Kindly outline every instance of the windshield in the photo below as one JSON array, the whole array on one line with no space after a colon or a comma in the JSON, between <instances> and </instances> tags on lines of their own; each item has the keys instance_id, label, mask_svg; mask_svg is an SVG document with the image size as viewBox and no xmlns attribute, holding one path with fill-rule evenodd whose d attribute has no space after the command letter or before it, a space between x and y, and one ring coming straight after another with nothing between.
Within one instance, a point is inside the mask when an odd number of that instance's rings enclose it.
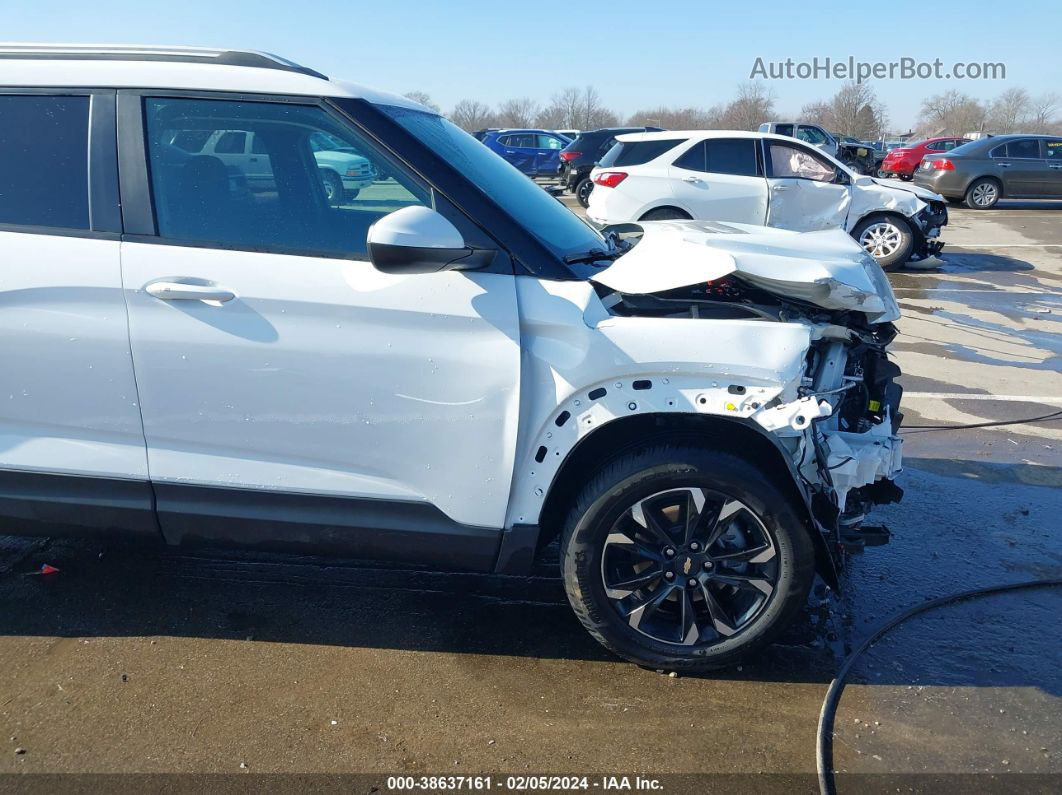
<instances>
[{"instance_id":1,"label":"windshield","mask_svg":"<svg viewBox=\"0 0 1062 795\"><path fill-rule=\"evenodd\" d=\"M529 178L487 147L446 119L432 113L388 105L377 105L379 109L416 138L437 156L450 164L487 195L530 234L536 237L560 257L582 254L594 249L604 250L607 246L603 237Z\"/></svg>"}]
</instances>

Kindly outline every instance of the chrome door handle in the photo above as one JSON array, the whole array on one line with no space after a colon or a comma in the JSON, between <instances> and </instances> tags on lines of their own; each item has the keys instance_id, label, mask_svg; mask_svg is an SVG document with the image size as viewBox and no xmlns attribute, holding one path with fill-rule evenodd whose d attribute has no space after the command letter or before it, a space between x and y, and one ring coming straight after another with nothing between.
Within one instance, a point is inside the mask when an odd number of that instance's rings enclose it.
<instances>
[{"instance_id":1,"label":"chrome door handle","mask_svg":"<svg viewBox=\"0 0 1062 795\"><path fill-rule=\"evenodd\" d=\"M778 191L782 191L789 190L791 186L785 185L774 185L771 190Z\"/></svg>"},{"instance_id":2,"label":"chrome door handle","mask_svg":"<svg viewBox=\"0 0 1062 795\"><path fill-rule=\"evenodd\" d=\"M1049 164L1049 168L1058 170L1062 168L1062 164Z\"/></svg>"},{"instance_id":3,"label":"chrome door handle","mask_svg":"<svg viewBox=\"0 0 1062 795\"><path fill-rule=\"evenodd\" d=\"M1001 163L996 164L1001 167L1010 167L1011 164L1009 163L1005 163L1001 162Z\"/></svg>"},{"instance_id":4,"label":"chrome door handle","mask_svg":"<svg viewBox=\"0 0 1062 795\"><path fill-rule=\"evenodd\" d=\"M227 302L235 298L235 293L230 290L214 285L194 284L176 281L158 281L146 285L144 289L149 295L162 300L193 300Z\"/></svg>"},{"instance_id":5,"label":"chrome door handle","mask_svg":"<svg viewBox=\"0 0 1062 795\"><path fill-rule=\"evenodd\" d=\"M682 178L684 182L691 183L697 183L701 182L701 179L693 176L689 176Z\"/></svg>"}]
</instances>

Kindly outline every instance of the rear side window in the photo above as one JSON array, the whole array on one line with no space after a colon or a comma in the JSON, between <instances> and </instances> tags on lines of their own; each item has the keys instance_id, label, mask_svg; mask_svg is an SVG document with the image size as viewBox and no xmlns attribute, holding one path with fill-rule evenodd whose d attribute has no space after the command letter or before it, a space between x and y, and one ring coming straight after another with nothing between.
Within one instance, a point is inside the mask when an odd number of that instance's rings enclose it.
<instances>
[{"instance_id":1,"label":"rear side window","mask_svg":"<svg viewBox=\"0 0 1062 795\"><path fill-rule=\"evenodd\" d=\"M1038 159L1041 157L1039 147L1039 141L1035 139L1024 139L1009 142L1001 145L992 150L990 156L994 158L1029 159Z\"/></svg>"},{"instance_id":2,"label":"rear side window","mask_svg":"<svg viewBox=\"0 0 1062 795\"><path fill-rule=\"evenodd\" d=\"M516 134L502 137L498 141L504 146L510 146L516 148L536 148L536 137L532 134Z\"/></svg>"},{"instance_id":3,"label":"rear side window","mask_svg":"<svg viewBox=\"0 0 1062 795\"><path fill-rule=\"evenodd\" d=\"M1007 156L1011 158L1024 159L1040 159L1039 141L1035 139L1025 139L1023 140L1012 141L1007 144Z\"/></svg>"},{"instance_id":4,"label":"rear side window","mask_svg":"<svg viewBox=\"0 0 1062 795\"><path fill-rule=\"evenodd\" d=\"M747 176L758 176L756 150L756 141L752 139L710 139L706 141L707 171L717 173Z\"/></svg>"},{"instance_id":5,"label":"rear side window","mask_svg":"<svg viewBox=\"0 0 1062 795\"><path fill-rule=\"evenodd\" d=\"M651 140L628 142L619 142L603 156L598 164L603 167L617 167L641 165L654 159L689 139L668 139L666 140Z\"/></svg>"},{"instance_id":6,"label":"rear side window","mask_svg":"<svg viewBox=\"0 0 1062 795\"><path fill-rule=\"evenodd\" d=\"M697 143L681 155L674 161L673 165L679 168L694 171L703 172L707 170L706 167L707 163L705 151L705 142L703 141Z\"/></svg>"},{"instance_id":7,"label":"rear side window","mask_svg":"<svg viewBox=\"0 0 1062 795\"><path fill-rule=\"evenodd\" d=\"M1062 139L1048 139L1044 141L1045 149L1045 157L1052 162L1062 162Z\"/></svg>"},{"instance_id":8,"label":"rear side window","mask_svg":"<svg viewBox=\"0 0 1062 795\"><path fill-rule=\"evenodd\" d=\"M88 178L88 129L89 97L0 95L0 215L0 223L73 229L89 229Z\"/></svg>"}]
</instances>

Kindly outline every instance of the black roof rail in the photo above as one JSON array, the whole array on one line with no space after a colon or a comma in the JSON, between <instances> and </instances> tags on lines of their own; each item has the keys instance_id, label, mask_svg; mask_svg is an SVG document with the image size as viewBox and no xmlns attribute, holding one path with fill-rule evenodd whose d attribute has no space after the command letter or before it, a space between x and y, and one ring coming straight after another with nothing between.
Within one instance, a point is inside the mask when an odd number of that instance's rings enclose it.
<instances>
[{"instance_id":1,"label":"black roof rail","mask_svg":"<svg viewBox=\"0 0 1062 795\"><path fill-rule=\"evenodd\" d=\"M270 53L248 50L225 50L178 46L88 45L0 43L0 59L59 60L161 61L199 63L272 69L297 73L328 80L326 75Z\"/></svg>"}]
</instances>

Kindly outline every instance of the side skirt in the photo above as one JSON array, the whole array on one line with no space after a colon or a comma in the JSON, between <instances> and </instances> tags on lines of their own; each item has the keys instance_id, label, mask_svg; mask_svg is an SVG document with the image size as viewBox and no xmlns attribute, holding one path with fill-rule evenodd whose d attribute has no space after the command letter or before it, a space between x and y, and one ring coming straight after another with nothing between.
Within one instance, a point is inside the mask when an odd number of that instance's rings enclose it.
<instances>
[{"instance_id":1,"label":"side skirt","mask_svg":"<svg viewBox=\"0 0 1062 795\"><path fill-rule=\"evenodd\" d=\"M430 503L395 501L154 482L158 519L167 542L172 545L233 547L308 554L334 554L360 558L421 564L439 568L492 571L498 554L501 530L458 524Z\"/></svg>"},{"instance_id":2,"label":"side skirt","mask_svg":"<svg viewBox=\"0 0 1062 795\"><path fill-rule=\"evenodd\" d=\"M161 537L154 510L154 496L149 484L143 481L6 470L0 470L0 534L41 536L94 535L159 541Z\"/></svg>"},{"instance_id":3,"label":"side skirt","mask_svg":"<svg viewBox=\"0 0 1062 795\"><path fill-rule=\"evenodd\" d=\"M502 537L501 529L468 526L455 522L430 503L381 500L66 475L0 469L0 535L45 536L73 536L136 539L182 546L207 546L342 556L425 565L435 568L489 572L496 568Z\"/></svg>"}]
</instances>

